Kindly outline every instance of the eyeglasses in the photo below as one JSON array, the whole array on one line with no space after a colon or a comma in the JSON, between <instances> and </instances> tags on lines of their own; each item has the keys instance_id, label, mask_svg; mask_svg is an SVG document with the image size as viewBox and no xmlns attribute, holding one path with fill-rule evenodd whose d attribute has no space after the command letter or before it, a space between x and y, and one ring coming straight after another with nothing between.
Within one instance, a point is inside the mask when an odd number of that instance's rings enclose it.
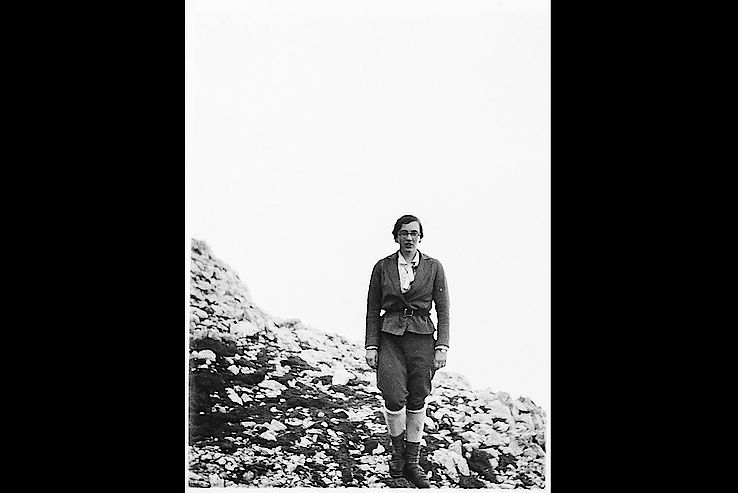
<instances>
[{"instance_id":1,"label":"eyeglasses","mask_svg":"<svg viewBox=\"0 0 738 493\"><path fill-rule=\"evenodd\" d=\"M416 238L420 235L418 231L413 231L409 232L404 230L398 232L398 235L403 238L408 238L406 237L411 236L412 238Z\"/></svg>"}]
</instances>

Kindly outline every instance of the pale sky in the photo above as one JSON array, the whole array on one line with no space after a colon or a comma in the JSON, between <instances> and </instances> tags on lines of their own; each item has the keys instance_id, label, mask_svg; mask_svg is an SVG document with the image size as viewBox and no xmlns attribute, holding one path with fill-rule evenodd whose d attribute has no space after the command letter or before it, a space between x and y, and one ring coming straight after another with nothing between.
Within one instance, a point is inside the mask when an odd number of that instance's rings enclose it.
<instances>
[{"instance_id":1,"label":"pale sky","mask_svg":"<svg viewBox=\"0 0 738 493\"><path fill-rule=\"evenodd\" d=\"M312 1L308 2L192 0L186 2L186 236L206 241L215 255L236 270L259 307L280 318L299 318L305 324L330 333L338 333L363 345L368 284L373 264L398 249L390 234L396 218L412 213L422 220L425 236L418 249L440 260L446 272L451 302L451 345L446 370L464 374L474 387L529 397L550 412L550 14L549 1Z\"/></svg>"}]
</instances>

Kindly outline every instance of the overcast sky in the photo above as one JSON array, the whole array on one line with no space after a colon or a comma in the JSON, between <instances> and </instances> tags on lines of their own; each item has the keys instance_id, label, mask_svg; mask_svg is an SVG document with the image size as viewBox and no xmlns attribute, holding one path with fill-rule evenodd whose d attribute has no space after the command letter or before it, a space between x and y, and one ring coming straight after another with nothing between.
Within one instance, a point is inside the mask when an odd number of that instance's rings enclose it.
<instances>
[{"instance_id":1,"label":"overcast sky","mask_svg":"<svg viewBox=\"0 0 738 493\"><path fill-rule=\"evenodd\" d=\"M367 290L372 267L381 258L398 250L390 232L397 217L412 213L422 220L425 236L418 249L440 260L446 271L451 302L451 345L446 370L464 374L476 389L487 388L533 399L548 410L550 395L550 13L548 1L344 1L318 2L191 0L186 3L186 236L206 241L216 256L235 269L251 292L254 302L275 317L300 319L307 325L363 343Z\"/></svg>"}]
</instances>

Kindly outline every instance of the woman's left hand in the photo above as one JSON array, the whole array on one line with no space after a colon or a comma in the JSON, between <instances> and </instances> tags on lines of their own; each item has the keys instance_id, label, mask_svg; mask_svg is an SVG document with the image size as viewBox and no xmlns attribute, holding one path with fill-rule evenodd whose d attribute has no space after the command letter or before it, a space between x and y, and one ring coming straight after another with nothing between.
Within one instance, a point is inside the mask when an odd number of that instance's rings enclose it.
<instances>
[{"instance_id":1,"label":"woman's left hand","mask_svg":"<svg viewBox=\"0 0 738 493\"><path fill-rule=\"evenodd\" d=\"M446 365L447 353L445 352L436 350L435 352L434 369L438 370Z\"/></svg>"}]
</instances>

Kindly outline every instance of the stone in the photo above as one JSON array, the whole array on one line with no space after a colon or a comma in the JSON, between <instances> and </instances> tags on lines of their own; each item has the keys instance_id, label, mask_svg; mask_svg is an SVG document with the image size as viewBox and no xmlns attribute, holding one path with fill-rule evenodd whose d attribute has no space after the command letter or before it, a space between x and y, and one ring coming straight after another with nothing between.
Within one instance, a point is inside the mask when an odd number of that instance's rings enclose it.
<instances>
[{"instance_id":1,"label":"stone","mask_svg":"<svg viewBox=\"0 0 738 493\"><path fill-rule=\"evenodd\" d=\"M514 418L508 406L499 400L495 399L487 403L487 405L490 409L489 413L491 414L493 418L500 418L512 421L514 421Z\"/></svg>"},{"instance_id":2,"label":"stone","mask_svg":"<svg viewBox=\"0 0 738 493\"><path fill-rule=\"evenodd\" d=\"M243 401L242 401L241 397L232 392L227 393L227 395L230 400L241 405L243 405Z\"/></svg>"},{"instance_id":3,"label":"stone","mask_svg":"<svg viewBox=\"0 0 738 493\"><path fill-rule=\"evenodd\" d=\"M333 360L332 356L326 351L313 349L305 349L300 352L299 357L312 366L317 366L321 363L327 363Z\"/></svg>"},{"instance_id":4,"label":"stone","mask_svg":"<svg viewBox=\"0 0 738 493\"><path fill-rule=\"evenodd\" d=\"M351 380L355 378L355 375L347 370L341 366L340 366L335 369L335 372L332 377L332 382L331 380L332 385L345 385Z\"/></svg>"},{"instance_id":5,"label":"stone","mask_svg":"<svg viewBox=\"0 0 738 493\"><path fill-rule=\"evenodd\" d=\"M509 444L509 436L499 434L496 430L490 430L490 432L484 437L483 444L488 447L493 446L501 446Z\"/></svg>"},{"instance_id":6,"label":"stone","mask_svg":"<svg viewBox=\"0 0 738 493\"><path fill-rule=\"evenodd\" d=\"M534 443L529 446L529 447L525 449L525 454L531 457L543 457L545 456L545 452L539 444L535 443Z\"/></svg>"},{"instance_id":7,"label":"stone","mask_svg":"<svg viewBox=\"0 0 738 493\"><path fill-rule=\"evenodd\" d=\"M527 404L518 399L517 399L513 401L512 400L512 404L518 411L527 412L529 411L529 408Z\"/></svg>"},{"instance_id":8,"label":"stone","mask_svg":"<svg viewBox=\"0 0 738 493\"><path fill-rule=\"evenodd\" d=\"M270 423L270 428L274 431L276 432L285 431L287 428L284 424L274 419L272 419Z\"/></svg>"},{"instance_id":9,"label":"stone","mask_svg":"<svg viewBox=\"0 0 738 493\"><path fill-rule=\"evenodd\" d=\"M453 456L455 463L459 473L465 476L469 476L470 472L467 461L462 456L457 454L457 455Z\"/></svg>"},{"instance_id":10,"label":"stone","mask_svg":"<svg viewBox=\"0 0 738 493\"><path fill-rule=\"evenodd\" d=\"M265 379L259 383L258 386L259 387L280 393L288 388L284 385L275 380Z\"/></svg>"},{"instance_id":11,"label":"stone","mask_svg":"<svg viewBox=\"0 0 738 493\"><path fill-rule=\"evenodd\" d=\"M457 454L461 456L463 455L462 452L461 441L455 441L450 445L448 446L448 450Z\"/></svg>"},{"instance_id":12,"label":"stone","mask_svg":"<svg viewBox=\"0 0 738 493\"><path fill-rule=\"evenodd\" d=\"M268 430L258 435L262 438L268 440L276 441L277 439L273 432L269 430Z\"/></svg>"},{"instance_id":13,"label":"stone","mask_svg":"<svg viewBox=\"0 0 738 493\"><path fill-rule=\"evenodd\" d=\"M523 449L518 442L518 440L512 437L509 441L508 450L509 448L509 453L514 456L519 456L523 451Z\"/></svg>"},{"instance_id":14,"label":"stone","mask_svg":"<svg viewBox=\"0 0 738 493\"><path fill-rule=\"evenodd\" d=\"M208 317L208 313L198 307L192 306L191 309L191 313L197 317L201 320L206 318Z\"/></svg>"},{"instance_id":15,"label":"stone","mask_svg":"<svg viewBox=\"0 0 738 493\"><path fill-rule=\"evenodd\" d=\"M208 478L211 487L224 487L224 481L219 475L215 474L210 474Z\"/></svg>"},{"instance_id":16,"label":"stone","mask_svg":"<svg viewBox=\"0 0 738 493\"><path fill-rule=\"evenodd\" d=\"M447 449L437 449L430 455L430 460L442 466L446 474L455 481L458 481L460 472L465 475L469 475L469 469L466 460L461 455Z\"/></svg>"},{"instance_id":17,"label":"stone","mask_svg":"<svg viewBox=\"0 0 738 493\"><path fill-rule=\"evenodd\" d=\"M242 320L231 326L230 331L233 334L243 337L251 337L257 334L260 329L248 321Z\"/></svg>"},{"instance_id":18,"label":"stone","mask_svg":"<svg viewBox=\"0 0 738 493\"><path fill-rule=\"evenodd\" d=\"M207 362L216 361L216 354L212 350L206 349L201 351L194 351L190 354L190 358L197 359L203 359Z\"/></svg>"}]
</instances>

